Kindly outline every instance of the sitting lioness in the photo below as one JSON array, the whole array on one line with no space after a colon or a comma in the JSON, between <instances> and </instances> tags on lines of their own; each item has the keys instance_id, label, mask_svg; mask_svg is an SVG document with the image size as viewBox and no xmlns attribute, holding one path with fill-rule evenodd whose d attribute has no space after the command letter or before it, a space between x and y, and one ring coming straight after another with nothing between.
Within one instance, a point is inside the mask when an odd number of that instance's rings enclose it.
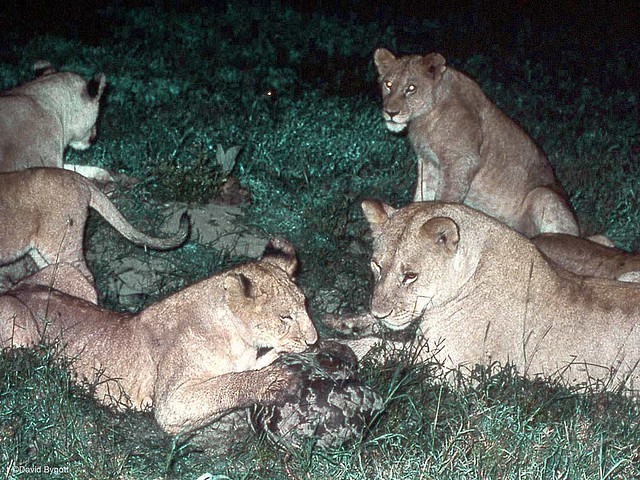
<instances>
[{"instance_id":1,"label":"sitting lioness","mask_svg":"<svg viewBox=\"0 0 640 480\"><path fill-rule=\"evenodd\" d=\"M549 262L531 241L491 217L461 204L416 203L397 209L375 201L363 201L362 207L374 237L371 264L375 279L370 316L391 330L403 330L418 321L418 335L427 339L430 344L441 344L442 349L436 354L439 360L450 367L513 363L521 374L529 376L560 376L571 385L602 381L600 385L615 386L623 383L632 390L640 391L640 286L615 281L574 275ZM364 353L356 340L354 348L361 357Z\"/></svg>"},{"instance_id":2,"label":"sitting lioness","mask_svg":"<svg viewBox=\"0 0 640 480\"><path fill-rule=\"evenodd\" d=\"M31 167L45 166L63 168L63 154L67 146L80 150L87 149L93 142L97 133L96 122L98 116L100 99L106 86L106 77L103 73L96 74L89 82L74 72L56 72L48 62L39 61L34 66L37 76L34 80L0 94L0 172L16 171ZM99 167L75 165L64 165L68 169L77 171L83 175L105 183L113 181L112 175Z\"/></svg>"},{"instance_id":3,"label":"sitting lioness","mask_svg":"<svg viewBox=\"0 0 640 480\"><path fill-rule=\"evenodd\" d=\"M581 275L613 279L621 281L640 283L640 254L632 253L588 239L565 234L548 233L537 236L531 239L546 257L563 268L574 273Z\"/></svg>"},{"instance_id":4,"label":"sitting lioness","mask_svg":"<svg viewBox=\"0 0 640 480\"><path fill-rule=\"evenodd\" d=\"M217 416L234 409L251 406L256 403L269 404L282 400L296 390L295 377L284 369L269 365L281 354L287 352L300 353L317 340L316 330L307 313L303 294L291 279L297 262L291 248L278 255L266 255L263 259L235 267L194 284L133 315L106 310L84 300L38 285L19 285L0 297L0 347L27 347L42 342L58 342L72 361L72 367L79 377L94 387L96 398L107 405L140 409L153 406L155 419L166 432L173 434L194 430L215 421Z\"/></svg>"},{"instance_id":5,"label":"sitting lioness","mask_svg":"<svg viewBox=\"0 0 640 480\"><path fill-rule=\"evenodd\" d=\"M79 269L90 282L94 278L85 262L83 250L84 231L89 208L93 208L123 236L134 243L156 249L170 249L181 245L189 235L189 222L186 213L182 216L178 233L172 237L163 239L151 237L136 230L122 215L104 193L84 177L74 172L56 168L32 168L21 171L0 174L0 265L12 262L26 254L31 256L39 268L56 263L69 263Z\"/></svg>"},{"instance_id":6,"label":"sitting lioness","mask_svg":"<svg viewBox=\"0 0 640 480\"><path fill-rule=\"evenodd\" d=\"M374 59L379 75L383 101L382 114L388 129L393 132L408 130L409 140L418 158L417 184L413 201L438 201L463 203L489 214L529 237L545 232L559 232L579 235L579 229L573 213L546 157L526 133L491 102L473 80L445 64L445 59L437 53L396 57L385 48L375 50Z\"/></svg>"}]
</instances>

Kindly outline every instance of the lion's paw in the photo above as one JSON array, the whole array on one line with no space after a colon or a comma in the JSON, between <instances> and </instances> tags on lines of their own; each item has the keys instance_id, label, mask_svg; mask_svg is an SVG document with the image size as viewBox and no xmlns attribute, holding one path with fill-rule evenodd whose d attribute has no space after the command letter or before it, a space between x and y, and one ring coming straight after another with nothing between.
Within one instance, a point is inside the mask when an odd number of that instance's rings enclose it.
<instances>
[{"instance_id":1,"label":"lion's paw","mask_svg":"<svg viewBox=\"0 0 640 480\"><path fill-rule=\"evenodd\" d=\"M301 379L297 372L290 370L284 366L276 365L278 366L269 366L259 371L263 374L265 379L265 386L262 396L262 404L282 404L283 403L299 397L302 386Z\"/></svg>"}]
</instances>

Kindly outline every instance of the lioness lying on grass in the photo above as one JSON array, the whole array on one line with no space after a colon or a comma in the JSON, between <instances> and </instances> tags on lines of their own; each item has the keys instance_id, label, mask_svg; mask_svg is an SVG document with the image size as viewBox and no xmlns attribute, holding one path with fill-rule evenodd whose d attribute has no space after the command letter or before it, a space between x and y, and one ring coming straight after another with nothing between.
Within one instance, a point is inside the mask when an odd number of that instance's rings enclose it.
<instances>
[{"instance_id":1,"label":"lioness lying on grass","mask_svg":"<svg viewBox=\"0 0 640 480\"><path fill-rule=\"evenodd\" d=\"M196 283L135 314L115 313L84 300L38 284L20 284L0 298L0 347L26 347L42 342L57 342L73 361L73 368L79 377L92 385L97 399L107 405L140 409L152 406L158 424L171 435L197 429L215 421L218 416L236 408L247 407L256 403L271 404L283 399L298 386L290 372L270 365L281 353L303 351L317 340L317 333L306 311L304 295L291 279L297 263L291 246L281 243L279 252L267 255L262 260L243 264ZM77 282L90 282L78 275Z\"/></svg>"},{"instance_id":2,"label":"lioness lying on grass","mask_svg":"<svg viewBox=\"0 0 640 480\"><path fill-rule=\"evenodd\" d=\"M418 334L433 344L442 342L442 350L435 355L444 364L450 367L513 363L521 374L528 376L560 376L570 385L594 382L611 387L623 384L634 391L640 390L640 286L612 280L575 275L549 262L531 241L487 215L463 205L426 202L413 204L397 209L375 201L363 201L362 207L374 237L371 265L375 279L370 315L350 320L344 327L366 330L375 321L392 330L403 330L418 322ZM374 337L354 340L350 345L361 356L376 342Z\"/></svg>"}]
</instances>

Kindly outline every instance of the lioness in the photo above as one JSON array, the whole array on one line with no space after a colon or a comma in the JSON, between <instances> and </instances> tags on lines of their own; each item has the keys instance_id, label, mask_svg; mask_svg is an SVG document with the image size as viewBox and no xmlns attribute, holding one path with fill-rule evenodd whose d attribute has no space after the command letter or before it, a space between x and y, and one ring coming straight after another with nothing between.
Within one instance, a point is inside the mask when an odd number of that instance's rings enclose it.
<instances>
[{"instance_id":1,"label":"lioness","mask_svg":"<svg viewBox=\"0 0 640 480\"><path fill-rule=\"evenodd\" d=\"M32 167L45 166L63 168L63 153L67 146L80 150L87 149L94 140L97 132L96 121L98 116L100 99L106 86L106 76L102 73L97 74L88 82L78 74L71 72L56 72L48 62L39 61L33 66L38 76L33 80L0 94L0 172L14 171ZM85 176L104 182L113 182L113 177L107 171L97 167L67 164L65 168L76 171Z\"/></svg>"},{"instance_id":2,"label":"lioness","mask_svg":"<svg viewBox=\"0 0 640 480\"><path fill-rule=\"evenodd\" d=\"M235 267L194 284L135 314L119 313L106 310L84 300L38 285L19 285L0 297L0 347L31 346L40 342L59 342L67 356L73 359L72 367L79 377L93 385L97 399L108 405L138 409L153 406L156 420L170 435L195 430L216 420L216 416L237 408L247 407L256 403L269 404L282 399L296 389L291 372L269 365L283 352L301 352L317 340L316 330L307 313L303 294L292 280L297 260L289 255L293 248L278 255L266 255L263 259Z\"/></svg>"},{"instance_id":3,"label":"lioness","mask_svg":"<svg viewBox=\"0 0 640 480\"><path fill-rule=\"evenodd\" d=\"M539 248L546 257L565 269L577 274L640 283L640 255L631 253L584 238L564 234L548 233L531 238L532 242Z\"/></svg>"},{"instance_id":4,"label":"lioness","mask_svg":"<svg viewBox=\"0 0 640 480\"><path fill-rule=\"evenodd\" d=\"M394 133L408 129L409 140L418 158L417 184L413 201L437 201L463 203L489 214L529 237L545 232L559 232L578 235L579 229L573 213L546 157L526 133L491 102L473 80L445 64L445 59L437 53L396 57L386 49L378 48L374 55L383 97L383 115L387 128Z\"/></svg>"},{"instance_id":5,"label":"lioness","mask_svg":"<svg viewBox=\"0 0 640 480\"><path fill-rule=\"evenodd\" d=\"M163 239L151 237L136 230L122 215L104 193L84 177L74 172L56 168L31 168L26 170L0 174L0 265L12 262L26 254L31 256L39 268L55 263L69 263L78 268L90 282L94 279L84 259L83 248L84 230L89 207L93 208L123 236L134 243L156 249L170 249L179 246L186 240L189 230L189 223L187 214L182 216L178 233L172 237Z\"/></svg>"},{"instance_id":6,"label":"lioness","mask_svg":"<svg viewBox=\"0 0 640 480\"><path fill-rule=\"evenodd\" d=\"M405 330L414 322L418 322L418 334L432 343L444 342L437 356L445 365L454 366L513 362L521 374L529 376L560 376L570 384L599 381L608 386L624 384L635 391L640 389L640 288L633 284L574 275L548 262L531 241L487 215L463 205L427 202L411 204L399 209L374 201L363 201L362 207L374 237L371 264L375 280L371 304L371 316L391 330ZM354 346L360 356L363 352L357 341Z\"/></svg>"}]
</instances>

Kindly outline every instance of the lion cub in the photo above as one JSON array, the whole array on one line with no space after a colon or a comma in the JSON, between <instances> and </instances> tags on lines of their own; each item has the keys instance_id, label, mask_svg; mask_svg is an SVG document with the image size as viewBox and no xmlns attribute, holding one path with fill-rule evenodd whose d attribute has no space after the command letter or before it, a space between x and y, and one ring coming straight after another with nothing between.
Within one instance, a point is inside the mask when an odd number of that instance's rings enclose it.
<instances>
[{"instance_id":1,"label":"lion cub","mask_svg":"<svg viewBox=\"0 0 640 480\"><path fill-rule=\"evenodd\" d=\"M28 347L41 342L59 342L68 357L74 359L72 367L81 380L89 382L98 400L110 406L142 409L152 406L156 420L166 432L175 434L198 429L216 420L220 415L235 409L249 407L256 403L273 404L285 400L298 389L295 373L270 364L284 352L300 353L316 342L317 332L306 310L304 295L294 282L293 277L297 264L293 247L281 241L276 247L282 250L267 254L260 260L236 266L177 292L136 314L119 313L103 309L85 300L40 285L19 284L0 298L0 347Z\"/></svg>"},{"instance_id":2,"label":"lion cub","mask_svg":"<svg viewBox=\"0 0 640 480\"><path fill-rule=\"evenodd\" d=\"M546 157L526 133L491 102L474 81L446 64L444 58L438 53L397 57L383 47L375 50L374 59L379 75L383 101L382 114L388 129L394 133L408 129L409 140L418 158L417 184L413 201L439 201L463 203L489 214L529 237L545 232L559 232L579 235L579 229L573 213Z\"/></svg>"},{"instance_id":3,"label":"lion cub","mask_svg":"<svg viewBox=\"0 0 640 480\"><path fill-rule=\"evenodd\" d=\"M39 268L56 263L69 263L79 269L90 282L94 279L85 262L83 250L84 230L89 208L93 208L123 236L134 243L156 249L171 249L180 245L188 238L189 222L185 213L180 220L180 230L173 237L162 239L151 237L136 230L122 215L104 193L83 176L67 170L55 168L31 168L26 170L0 174L0 265L10 263L27 254L31 256Z\"/></svg>"},{"instance_id":4,"label":"lion cub","mask_svg":"<svg viewBox=\"0 0 640 480\"><path fill-rule=\"evenodd\" d=\"M106 76L102 73L97 74L88 82L78 74L71 72L56 72L48 62L39 61L34 66L37 77L31 81L0 94L0 172L14 171L32 167L48 166L63 168L63 153L67 146L80 150L85 150L93 143L97 132L96 121L98 116L100 100L106 85ZM97 167L76 165L64 165L64 168L76 171L87 177L103 182L113 182L113 177L105 170Z\"/></svg>"}]
</instances>

